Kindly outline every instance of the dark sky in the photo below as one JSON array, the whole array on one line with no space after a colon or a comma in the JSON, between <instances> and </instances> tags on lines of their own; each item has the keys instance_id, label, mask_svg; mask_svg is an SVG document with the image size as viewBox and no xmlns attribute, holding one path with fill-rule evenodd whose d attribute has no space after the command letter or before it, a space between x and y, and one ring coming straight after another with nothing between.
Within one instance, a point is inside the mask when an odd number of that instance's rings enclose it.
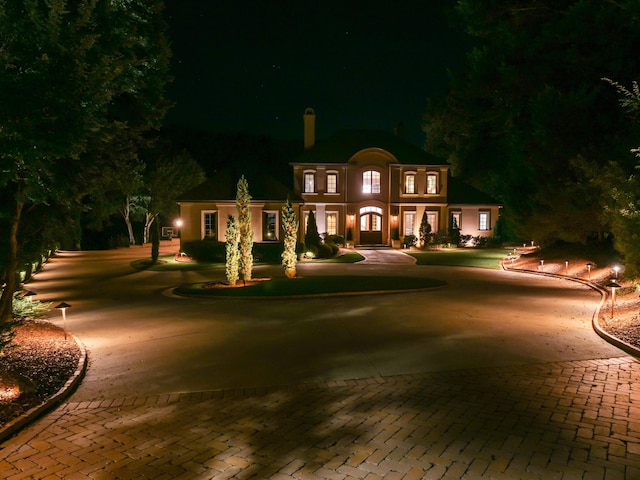
<instances>
[{"instance_id":1,"label":"dark sky","mask_svg":"<svg viewBox=\"0 0 640 480\"><path fill-rule=\"evenodd\" d=\"M447 68L458 69L462 64L466 47L442 10L451 2L447 0L379 0L357 1L266 0L262 1L222 0L166 0L166 10L173 53L172 63L174 82L169 89L169 97L177 103L166 119L166 124L180 124L217 132L246 132L288 139L302 139L302 115L306 107L314 108L316 115L317 138L321 139L342 128L371 128L392 131L399 122L405 123L407 139L421 145L425 139L420 126L427 98L445 94L447 86Z\"/></svg>"}]
</instances>

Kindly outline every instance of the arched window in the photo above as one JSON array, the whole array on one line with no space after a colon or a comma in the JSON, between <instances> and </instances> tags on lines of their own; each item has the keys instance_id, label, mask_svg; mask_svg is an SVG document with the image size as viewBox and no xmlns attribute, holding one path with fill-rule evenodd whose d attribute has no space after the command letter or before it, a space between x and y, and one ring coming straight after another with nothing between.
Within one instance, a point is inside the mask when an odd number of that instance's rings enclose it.
<instances>
[{"instance_id":1,"label":"arched window","mask_svg":"<svg viewBox=\"0 0 640 480\"><path fill-rule=\"evenodd\" d=\"M362 193L380 193L380 173L374 170L371 170L363 172L363 176Z\"/></svg>"}]
</instances>

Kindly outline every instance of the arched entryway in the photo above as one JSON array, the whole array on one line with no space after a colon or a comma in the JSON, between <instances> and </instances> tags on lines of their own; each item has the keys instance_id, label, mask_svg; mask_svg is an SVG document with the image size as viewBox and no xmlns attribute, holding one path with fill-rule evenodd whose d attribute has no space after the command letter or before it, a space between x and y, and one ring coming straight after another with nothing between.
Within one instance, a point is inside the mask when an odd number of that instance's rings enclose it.
<instances>
[{"instance_id":1,"label":"arched entryway","mask_svg":"<svg viewBox=\"0 0 640 480\"><path fill-rule=\"evenodd\" d=\"M382 226L383 212L381 208L372 206L367 206L360 209L360 244L367 245L377 245L382 244Z\"/></svg>"}]
</instances>

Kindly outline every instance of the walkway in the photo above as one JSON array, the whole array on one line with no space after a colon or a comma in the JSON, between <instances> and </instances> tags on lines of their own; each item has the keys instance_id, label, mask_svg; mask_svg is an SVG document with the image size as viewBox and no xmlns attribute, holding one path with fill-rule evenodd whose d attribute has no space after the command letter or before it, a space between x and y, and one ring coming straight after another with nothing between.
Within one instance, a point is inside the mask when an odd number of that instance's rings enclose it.
<instances>
[{"instance_id":1,"label":"walkway","mask_svg":"<svg viewBox=\"0 0 640 480\"><path fill-rule=\"evenodd\" d=\"M89 346L91 362L86 380L68 402L0 446L0 471L4 479L77 478L207 479L211 478L336 479L635 479L640 476L640 363L602 341L590 328L590 320L598 297L587 289L557 280L496 271L410 267L411 275L427 274L448 279L450 287L434 292L291 302L262 302L259 309L250 302L206 300L188 303L160 296L165 285L194 280L204 274L131 273L127 266L136 251L119 252L108 258L97 252L55 259L30 287L46 300L58 298L74 305L67 326ZM352 274L406 274L407 266L368 265L339 266ZM324 267L309 264L309 271L323 272Z\"/></svg>"},{"instance_id":2,"label":"walkway","mask_svg":"<svg viewBox=\"0 0 640 480\"><path fill-rule=\"evenodd\" d=\"M188 479L223 478L324 479L546 479L640 479L640 365L629 358L533 365L525 368L508 368L306 384L280 388L233 390L68 403L2 446L0 466L4 479L51 478L119 478Z\"/></svg>"}]
</instances>

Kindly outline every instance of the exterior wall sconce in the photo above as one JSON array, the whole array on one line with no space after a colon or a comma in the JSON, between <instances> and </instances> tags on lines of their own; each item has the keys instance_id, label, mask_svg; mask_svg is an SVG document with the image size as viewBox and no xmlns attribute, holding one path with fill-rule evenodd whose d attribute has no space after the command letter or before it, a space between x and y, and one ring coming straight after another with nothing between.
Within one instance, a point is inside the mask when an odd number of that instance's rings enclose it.
<instances>
[{"instance_id":1,"label":"exterior wall sconce","mask_svg":"<svg viewBox=\"0 0 640 480\"><path fill-rule=\"evenodd\" d=\"M398 217L397 215L393 215L392 217L392 221L395 223L396 221L397 223Z\"/></svg>"},{"instance_id":2,"label":"exterior wall sconce","mask_svg":"<svg viewBox=\"0 0 640 480\"><path fill-rule=\"evenodd\" d=\"M355 218L355 215L353 214L349 214L349 218L350 222L353 222Z\"/></svg>"}]
</instances>

